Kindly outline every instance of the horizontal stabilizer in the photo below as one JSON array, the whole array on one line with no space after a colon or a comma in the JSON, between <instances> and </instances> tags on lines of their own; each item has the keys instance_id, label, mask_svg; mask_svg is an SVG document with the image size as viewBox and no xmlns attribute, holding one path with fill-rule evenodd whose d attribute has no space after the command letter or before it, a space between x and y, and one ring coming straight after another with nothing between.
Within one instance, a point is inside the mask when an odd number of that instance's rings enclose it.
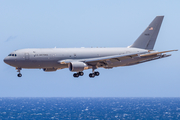
<instances>
[{"instance_id":1,"label":"horizontal stabilizer","mask_svg":"<svg viewBox=\"0 0 180 120\"><path fill-rule=\"evenodd\" d=\"M139 55L141 56L139 57L143 57L155 55L168 52L177 51L179 50L170 50L168 51L157 52L146 54Z\"/></svg>"},{"instance_id":2,"label":"horizontal stabilizer","mask_svg":"<svg viewBox=\"0 0 180 120\"><path fill-rule=\"evenodd\" d=\"M147 62L159 59L164 58L171 56L170 54L168 55L163 55L159 57L159 56L154 58L141 61L139 61L135 63L129 64L129 66L132 65L137 65L138 64Z\"/></svg>"}]
</instances>

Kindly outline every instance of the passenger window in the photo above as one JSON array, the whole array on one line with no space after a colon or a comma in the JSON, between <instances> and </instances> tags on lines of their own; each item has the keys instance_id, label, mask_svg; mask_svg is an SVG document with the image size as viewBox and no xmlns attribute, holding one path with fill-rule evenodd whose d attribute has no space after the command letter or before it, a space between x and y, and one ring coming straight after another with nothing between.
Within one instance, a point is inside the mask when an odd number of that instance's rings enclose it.
<instances>
[{"instance_id":1,"label":"passenger window","mask_svg":"<svg viewBox=\"0 0 180 120\"><path fill-rule=\"evenodd\" d=\"M16 53L15 56L17 56Z\"/></svg>"},{"instance_id":2,"label":"passenger window","mask_svg":"<svg viewBox=\"0 0 180 120\"><path fill-rule=\"evenodd\" d=\"M11 54L7 55L10 56L11 56Z\"/></svg>"},{"instance_id":3,"label":"passenger window","mask_svg":"<svg viewBox=\"0 0 180 120\"><path fill-rule=\"evenodd\" d=\"M11 55L14 56L14 54Z\"/></svg>"}]
</instances>

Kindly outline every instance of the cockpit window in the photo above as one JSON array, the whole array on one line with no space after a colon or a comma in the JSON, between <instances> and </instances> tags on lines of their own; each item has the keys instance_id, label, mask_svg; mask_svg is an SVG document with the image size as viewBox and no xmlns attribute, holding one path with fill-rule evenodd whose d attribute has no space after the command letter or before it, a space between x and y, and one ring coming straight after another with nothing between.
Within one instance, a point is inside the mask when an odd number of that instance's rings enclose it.
<instances>
[{"instance_id":1,"label":"cockpit window","mask_svg":"<svg viewBox=\"0 0 180 120\"><path fill-rule=\"evenodd\" d=\"M16 58L17 54L10 54L7 56L15 56Z\"/></svg>"}]
</instances>

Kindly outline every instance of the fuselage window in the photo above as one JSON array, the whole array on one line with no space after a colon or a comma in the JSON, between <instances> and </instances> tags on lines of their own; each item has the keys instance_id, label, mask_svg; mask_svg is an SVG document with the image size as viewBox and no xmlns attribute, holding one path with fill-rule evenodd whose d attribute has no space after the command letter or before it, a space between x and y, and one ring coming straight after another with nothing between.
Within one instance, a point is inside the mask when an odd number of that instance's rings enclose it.
<instances>
[{"instance_id":1,"label":"fuselage window","mask_svg":"<svg viewBox=\"0 0 180 120\"><path fill-rule=\"evenodd\" d=\"M7 55L10 56L11 56L11 54Z\"/></svg>"},{"instance_id":2,"label":"fuselage window","mask_svg":"<svg viewBox=\"0 0 180 120\"><path fill-rule=\"evenodd\" d=\"M14 56L14 54L11 55Z\"/></svg>"},{"instance_id":3,"label":"fuselage window","mask_svg":"<svg viewBox=\"0 0 180 120\"><path fill-rule=\"evenodd\" d=\"M16 53L15 56L17 56Z\"/></svg>"}]
</instances>

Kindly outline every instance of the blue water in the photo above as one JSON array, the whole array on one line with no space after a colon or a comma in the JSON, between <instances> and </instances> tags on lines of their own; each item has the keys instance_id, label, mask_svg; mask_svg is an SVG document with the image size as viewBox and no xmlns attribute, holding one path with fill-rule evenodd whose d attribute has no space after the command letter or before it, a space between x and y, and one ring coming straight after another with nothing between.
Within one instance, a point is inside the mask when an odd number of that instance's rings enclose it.
<instances>
[{"instance_id":1,"label":"blue water","mask_svg":"<svg viewBox=\"0 0 180 120\"><path fill-rule=\"evenodd\" d=\"M150 119L180 119L180 98L0 98L0 119L27 119L32 119L36 120L40 119L44 119L69 120L67 119L74 120L84 120L88 119L99 120L113 120L126 119L124 120L131 119L137 119L141 120Z\"/></svg>"}]
</instances>

